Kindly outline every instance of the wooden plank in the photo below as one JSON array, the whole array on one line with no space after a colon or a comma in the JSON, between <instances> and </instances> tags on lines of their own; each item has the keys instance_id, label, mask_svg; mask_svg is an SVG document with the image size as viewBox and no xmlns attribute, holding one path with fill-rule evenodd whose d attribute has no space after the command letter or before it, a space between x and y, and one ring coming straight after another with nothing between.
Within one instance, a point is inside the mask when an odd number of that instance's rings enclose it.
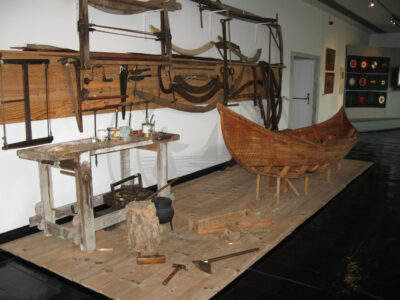
<instances>
[{"instance_id":1,"label":"wooden plank","mask_svg":"<svg viewBox=\"0 0 400 300\"><path fill-rule=\"evenodd\" d=\"M99 217L95 218L94 225L95 231L102 229L121 222L126 220L126 213L125 209L121 209L116 211L115 211Z\"/></svg>"},{"instance_id":2,"label":"wooden plank","mask_svg":"<svg viewBox=\"0 0 400 300\"><path fill-rule=\"evenodd\" d=\"M161 56L129 54L96 53L90 52L90 66L103 65L105 77L114 81L103 82L103 68L93 68L93 80L88 84L83 83L85 78L92 79L92 68L78 72L83 82L81 88L87 89L89 93L88 97L93 97L100 94L104 97L120 95L119 79L119 65L128 65L130 71L137 66L141 69L150 68L146 75L152 75L143 80L136 82L136 89L154 96L159 94L154 92L159 90L157 66L168 64ZM14 51L1 50L2 59L49 59L48 71L49 87L49 96L51 103L49 115L51 119L75 116L68 79L64 66L59 60L64 57L70 60L79 59L79 53L75 52ZM30 89L35 92L30 95L31 121L46 119L45 83L43 76L43 70L41 66L31 65L29 69L29 79ZM220 68L222 61L207 59L197 60L173 57L173 75L191 75L201 74L207 76L220 76ZM22 71L20 66L4 64L2 70L5 102L23 98L22 83ZM6 107L6 123L24 122L24 112L22 103L9 103ZM81 107L84 115L92 114L91 109L103 107L106 105L119 104L121 99L116 98L106 100L102 99L91 101L81 101ZM72 91L76 97L78 91L75 68L69 63L68 70L72 83ZM129 80L127 88L127 103L137 102L133 94L135 87L135 82ZM234 74L239 74L242 67L251 68L249 64L245 64L233 61L229 68L234 69ZM253 95L252 87L250 86L243 91L243 95L250 94L233 100L238 101L248 101ZM185 80L193 85L204 83L205 79L193 79L189 78ZM192 103L177 95L179 99L178 104L183 104L194 107ZM244 72L243 83L252 80L251 72ZM214 103L219 97L219 92L204 104ZM145 110L145 105L133 105L132 110ZM156 109L164 107L153 103L149 103L149 108ZM116 109L107 109L96 112L99 114L112 112ZM161 74L164 81L168 80L167 74ZM169 95L163 94L161 98L168 98ZM203 70L206 66L209 70ZM122 59L117 59L119 55Z\"/></svg>"},{"instance_id":3,"label":"wooden plank","mask_svg":"<svg viewBox=\"0 0 400 300\"><path fill-rule=\"evenodd\" d=\"M251 215L251 213L250 209L243 209L235 211L221 214L220 214L208 217L196 217L192 216L188 218L188 229L193 231L197 231L197 226L199 222L205 222L218 221L236 218L246 217Z\"/></svg>"},{"instance_id":4,"label":"wooden plank","mask_svg":"<svg viewBox=\"0 0 400 300\"><path fill-rule=\"evenodd\" d=\"M79 244L80 242L80 235L78 231L74 228L67 228L61 225L56 224L47 222L46 227L48 228L48 232L53 235L63 239L64 240L70 241L74 243L75 244Z\"/></svg>"},{"instance_id":5,"label":"wooden plank","mask_svg":"<svg viewBox=\"0 0 400 300\"><path fill-rule=\"evenodd\" d=\"M340 171L333 169L331 183L327 185L325 173L315 175L308 194L294 198L293 193L282 193L279 209L275 209L274 188L261 193L262 201L255 201L254 196L256 177L237 166L178 185L173 188L177 198L174 202L175 214L175 227L173 232L164 223L161 243L157 251L167 257L167 263L157 265L136 265L136 253L128 248L125 222L112 231L96 231L96 248L108 248L113 250L108 252L96 251L85 253L72 243L52 236L47 238L40 233L29 236L1 245L2 249L12 253L60 275L114 299L130 299L134 297L140 299L206 299L210 298L237 277L294 231L301 224L326 204L348 184L369 167L371 163L359 161L344 160ZM219 238L218 234L197 235L187 229L187 220L194 210L199 215L223 214L224 210L237 211L243 203L258 217L264 212L270 213L273 223L266 229L242 229L240 240L234 243L223 238ZM213 274L209 276L192 265L192 260L209 258L256 247L261 249L257 252L217 262L213 265ZM161 283L172 271L171 263L181 263L187 265L188 271L179 273L166 287ZM303 186L303 180L293 178L292 183L298 188Z\"/></svg>"},{"instance_id":6,"label":"wooden plank","mask_svg":"<svg viewBox=\"0 0 400 300\"><path fill-rule=\"evenodd\" d=\"M230 219L217 221L199 222L197 226L197 234L203 234L220 233L224 231L225 226L229 225L233 225L239 229L256 228L263 228L268 227L272 224L272 220L270 216L250 216L250 217Z\"/></svg>"}]
</instances>

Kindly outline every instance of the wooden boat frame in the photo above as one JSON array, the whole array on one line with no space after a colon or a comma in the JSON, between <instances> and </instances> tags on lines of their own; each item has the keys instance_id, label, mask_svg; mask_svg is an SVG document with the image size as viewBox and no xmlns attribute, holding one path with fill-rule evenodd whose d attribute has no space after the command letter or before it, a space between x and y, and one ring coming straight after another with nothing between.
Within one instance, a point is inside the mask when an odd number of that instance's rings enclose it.
<instances>
[{"instance_id":1,"label":"wooden boat frame","mask_svg":"<svg viewBox=\"0 0 400 300\"><path fill-rule=\"evenodd\" d=\"M307 177L305 190L308 190L308 176L313 173L324 170L336 163L340 163L357 141L358 133L348 120L343 107L331 118L321 123L307 127L293 130L271 131L218 104L221 121L221 127L226 147L236 162L250 172L258 175L257 182L258 188L261 175L278 178L277 189L279 189L280 178L284 178L286 183L292 187L296 194L299 194L289 179L294 178ZM330 171L328 177L330 178Z\"/></svg>"}]
</instances>

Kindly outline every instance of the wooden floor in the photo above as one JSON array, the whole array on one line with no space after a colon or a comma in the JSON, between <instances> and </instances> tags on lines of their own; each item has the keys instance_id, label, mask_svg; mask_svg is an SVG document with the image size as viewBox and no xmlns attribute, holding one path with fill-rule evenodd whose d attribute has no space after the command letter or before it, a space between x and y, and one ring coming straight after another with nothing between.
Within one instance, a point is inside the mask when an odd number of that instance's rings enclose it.
<instances>
[{"instance_id":1,"label":"wooden floor","mask_svg":"<svg viewBox=\"0 0 400 300\"><path fill-rule=\"evenodd\" d=\"M125 223L111 231L96 231L97 249L109 248L113 250L105 252L96 250L91 253L81 253L78 246L54 237L45 238L41 232L1 245L2 249L78 283L112 298L123 299L201 299L210 298L268 252L306 220L321 208L352 181L373 164L372 163L352 160L344 160L340 171L335 168L332 169L331 182L326 182L326 172L311 177L308 196L302 195L304 179L293 180L294 185L302 192L298 198L291 189L286 193L281 193L280 206L276 205L274 197L275 187L265 188L265 178L262 178L260 201L255 200L256 177L237 166L210 174L192 181L174 187L176 198L174 203L175 211L175 229L172 233L168 224L163 225L163 234L159 252L167 256L167 263L155 265L136 265L136 253L128 249ZM238 242L230 242L217 234L199 235L187 229L187 218L197 216L208 216L245 208L251 209L252 213L271 216L273 223L269 228L251 232L245 229ZM192 260L209 258L259 246L260 251L212 263L213 274L209 275L199 270L192 264ZM165 287L161 283L173 269L172 263L185 264L189 271L180 271Z\"/></svg>"}]
</instances>

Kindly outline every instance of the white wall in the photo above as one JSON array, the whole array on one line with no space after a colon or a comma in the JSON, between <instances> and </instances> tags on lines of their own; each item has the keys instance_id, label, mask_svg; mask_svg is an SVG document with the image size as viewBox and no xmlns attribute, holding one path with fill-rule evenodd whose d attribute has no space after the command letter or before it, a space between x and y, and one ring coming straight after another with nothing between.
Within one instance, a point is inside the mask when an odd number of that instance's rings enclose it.
<instances>
[{"instance_id":1,"label":"white wall","mask_svg":"<svg viewBox=\"0 0 400 300\"><path fill-rule=\"evenodd\" d=\"M372 46L381 47L400 48L400 33L388 33L384 34L371 34L369 40L369 45Z\"/></svg>"},{"instance_id":2,"label":"white wall","mask_svg":"<svg viewBox=\"0 0 400 300\"><path fill-rule=\"evenodd\" d=\"M282 26L285 68L282 95L289 97L290 83L290 58L292 52L302 53L319 56L324 61L326 47L336 49L336 60L335 71L337 75L340 66L344 66L345 44L367 44L368 34L333 17L334 25L328 26L328 14L299 0L261 0L245 1L235 0L223 2L266 17L274 17L279 13L279 22ZM76 31L77 11L77 2L72 0L1 0L0 5L0 49L8 50L11 46L20 46L26 43L48 44L66 48L78 49L78 35ZM187 174L231 159L223 143L220 131L218 114L216 110L202 114L185 113L168 109L155 110L156 129L181 134L181 140L169 145L169 178ZM14 150L0 151L0 199L2 206L0 213L0 233L28 224L28 218L34 214L34 205L40 198L37 164L27 160L18 159ZM183 10L170 13L170 23L174 43L185 48L195 48L211 40L217 40L217 35L221 35L220 16L204 12L203 16L204 28L200 28L198 9L195 3L185 0L180 0ZM90 50L96 51L134 52L159 53L159 44L153 41L117 37L94 32L91 36ZM236 20L231 23L232 41L240 45L244 54L252 56L259 47L263 48L262 59L266 60L268 56L267 34L265 27ZM154 12L130 16L118 16L108 14L89 8L89 21L96 23L146 30L150 23L159 27L159 14ZM120 179L118 154L99 156L99 167L95 167L93 161L94 194L107 191L111 182ZM93 136L93 116L85 116L83 120L85 131L81 135L77 129L74 118L57 119L52 121L53 134L56 142L64 141ZM145 151L132 151L131 158L134 172L141 172L146 186L156 183L155 154ZM57 170L53 170L56 204L60 205L75 201L74 183L72 177L60 175ZM342 95L338 93L338 81L336 80L333 95L319 95L318 104L318 122L328 118L342 106ZM250 100L234 109L260 123L259 113ZM114 124L114 114L98 115L98 128L104 128ZM7 126L9 136L18 136L23 128L23 124L11 124ZM133 128L138 128L144 117L144 111L133 112ZM285 102L280 128L287 128L289 103ZM33 124L35 134L39 136L43 135L46 122L40 121ZM202 56L217 56L217 50L211 49ZM324 66L321 62L320 75L324 75ZM320 80L320 91L323 91L323 80ZM272 57L276 57L278 51L274 51Z\"/></svg>"}]
</instances>

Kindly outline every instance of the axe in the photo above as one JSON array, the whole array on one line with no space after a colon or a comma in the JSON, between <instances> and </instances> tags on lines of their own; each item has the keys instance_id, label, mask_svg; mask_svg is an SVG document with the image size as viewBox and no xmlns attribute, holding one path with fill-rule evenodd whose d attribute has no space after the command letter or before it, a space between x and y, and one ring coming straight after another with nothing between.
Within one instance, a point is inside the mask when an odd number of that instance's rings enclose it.
<instances>
[{"instance_id":1,"label":"axe","mask_svg":"<svg viewBox=\"0 0 400 300\"><path fill-rule=\"evenodd\" d=\"M211 274L211 263L217 261L248 253L252 252L257 251L260 249L258 248L252 248L254 249L250 249L239 252L237 252L221 256L212 258L205 260L196 260L192 261L194 264L196 266L201 270L209 274Z\"/></svg>"}]
</instances>

